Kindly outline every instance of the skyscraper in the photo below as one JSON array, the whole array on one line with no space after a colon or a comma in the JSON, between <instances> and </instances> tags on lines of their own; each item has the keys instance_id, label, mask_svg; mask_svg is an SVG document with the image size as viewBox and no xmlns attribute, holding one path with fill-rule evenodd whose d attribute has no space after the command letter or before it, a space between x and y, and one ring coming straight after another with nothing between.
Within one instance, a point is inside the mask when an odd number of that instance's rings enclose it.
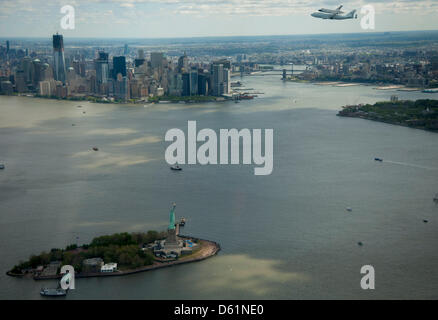
<instances>
[{"instance_id":1,"label":"skyscraper","mask_svg":"<svg viewBox=\"0 0 438 320\"><path fill-rule=\"evenodd\" d=\"M95 61L96 77L96 84L97 92L100 93L106 93L106 84L108 83L109 73L108 53L103 52L99 52L98 57Z\"/></svg>"},{"instance_id":2,"label":"skyscraper","mask_svg":"<svg viewBox=\"0 0 438 320\"><path fill-rule=\"evenodd\" d=\"M39 59L35 59L32 61L31 72L31 76L34 86L37 87L38 83L38 82L42 80L42 75L43 65ZM65 72L64 74L64 82L65 80ZM62 80L57 80L60 81Z\"/></svg>"},{"instance_id":3,"label":"skyscraper","mask_svg":"<svg viewBox=\"0 0 438 320\"><path fill-rule=\"evenodd\" d=\"M181 73L170 72L169 75L169 95L174 96L181 96L183 91L183 78Z\"/></svg>"},{"instance_id":4,"label":"skyscraper","mask_svg":"<svg viewBox=\"0 0 438 320\"><path fill-rule=\"evenodd\" d=\"M135 67L139 67L140 65L144 64L145 60L144 55L144 51L143 49L139 49L138 52L138 59L137 57L134 61L135 65Z\"/></svg>"},{"instance_id":5,"label":"skyscraper","mask_svg":"<svg viewBox=\"0 0 438 320\"><path fill-rule=\"evenodd\" d=\"M21 62L21 69L23 70L24 74L25 82L28 83L32 82L32 76L33 72L32 67L32 61L30 57L27 56L23 58L23 59Z\"/></svg>"},{"instance_id":6,"label":"skyscraper","mask_svg":"<svg viewBox=\"0 0 438 320\"><path fill-rule=\"evenodd\" d=\"M213 64L212 67L211 71L212 77L212 95L215 96L220 96L223 92L223 80L224 72L223 65L221 64Z\"/></svg>"},{"instance_id":7,"label":"skyscraper","mask_svg":"<svg viewBox=\"0 0 438 320\"><path fill-rule=\"evenodd\" d=\"M208 74L202 73L201 72L198 76L198 94L201 95L208 95Z\"/></svg>"},{"instance_id":8,"label":"skyscraper","mask_svg":"<svg viewBox=\"0 0 438 320\"><path fill-rule=\"evenodd\" d=\"M212 63L210 72L211 76L211 89L212 95L216 96L220 96L224 94L229 94L230 91L231 81L230 82L231 73L230 69L225 67L222 63Z\"/></svg>"},{"instance_id":9,"label":"skyscraper","mask_svg":"<svg viewBox=\"0 0 438 320\"><path fill-rule=\"evenodd\" d=\"M66 79L65 74L66 74L65 61L64 53L63 36L58 34L54 35L53 36L53 41L54 63L54 76L55 80L60 81L64 84Z\"/></svg>"},{"instance_id":10,"label":"skyscraper","mask_svg":"<svg viewBox=\"0 0 438 320\"><path fill-rule=\"evenodd\" d=\"M190 96L190 74L188 73L183 73L182 76L182 80L183 84L182 89L182 96Z\"/></svg>"},{"instance_id":11,"label":"skyscraper","mask_svg":"<svg viewBox=\"0 0 438 320\"><path fill-rule=\"evenodd\" d=\"M163 62L164 56L162 52L152 52L151 55L151 67L154 68L160 68L163 66Z\"/></svg>"},{"instance_id":12,"label":"skyscraper","mask_svg":"<svg viewBox=\"0 0 438 320\"><path fill-rule=\"evenodd\" d=\"M108 53L102 52L98 52L98 57L95 61L96 75L96 80L99 85L107 83L107 81L109 77Z\"/></svg>"},{"instance_id":13,"label":"skyscraper","mask_svg":"<svg viewBox=\"0 0 438 320\"><path fill-rule=\"evenodd\" d=\"M113 57L113 79L117 80L117 75L120 73L124 78L126 75L126 60L124 56L115 56L117 57Z\"/></svg>"},{"instance_id":14,"label":"skyscraper","mask_svg":"<svg viewBox=\"0 0 438 320\"><path fill-rule=\"evenodd\" d=\"M230 69L226 68L224 68L223 81L222 90L222 94L229 94L231 90L231 73Z\"/></svg>"},{"instance_id":15,"label":"skyscraper","mask_svg":"<svg viewBox=\"0 0 438 320\"><path fill-rule=\"evenodd\" d=\"M198 73L196 68L194 69L192 69L189 74L190 76L190 95L198 95Z\"/></svg>"},{"instance_id":16,"label":"skyscraper","mask_svg":"<svg viewBox=\"0 0 438 320\"><path fill-rule=\"evenodd\" d=\"M179 56L178 63L178 70L179 72L188 71L188 58L185 52L184 51L184 55L180 57Z\"/></svg>"},{"instance_id":17,"label":"skyscraper","mask_svg":"<svg viewBox=\"0 0 438 320\"><path fill-rule=\"evenodd\" d=\"M125 101L127 101L130 97L129 79L125 76L123 76L119 73L115 82L114 87L114 96L118 99Z\"/></svg>"}]
</instances>

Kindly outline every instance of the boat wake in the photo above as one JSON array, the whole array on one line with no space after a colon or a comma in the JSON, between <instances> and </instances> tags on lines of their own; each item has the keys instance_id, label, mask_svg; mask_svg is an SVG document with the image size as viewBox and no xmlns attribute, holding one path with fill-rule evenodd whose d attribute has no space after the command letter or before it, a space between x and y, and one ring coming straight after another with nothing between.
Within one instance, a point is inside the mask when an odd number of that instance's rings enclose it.
<instances>
[{"instance_id":1,"label":"boat wake","mask_svg":"<svg viewBox=\"0 0 438 320\"><path fill-rule=\"evenodd\" d=\"M432 167L424 166L413 164L402 162L393 161L387 160L382 161L385 163L387 163L399 165L411 167L423 169L430 170L438 170L438 168Z\"/></svg>"}]
</instances>

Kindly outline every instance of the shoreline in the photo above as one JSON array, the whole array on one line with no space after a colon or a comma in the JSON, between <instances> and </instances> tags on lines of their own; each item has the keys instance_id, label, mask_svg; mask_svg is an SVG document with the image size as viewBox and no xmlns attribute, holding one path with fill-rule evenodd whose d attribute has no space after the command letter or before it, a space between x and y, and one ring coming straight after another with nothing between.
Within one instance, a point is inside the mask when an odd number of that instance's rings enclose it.
<instances>
[{"instance_id":1,"label":"shoreline","mask_svg":"<svg viewBox=\"0 0 438 320\"><path fill-rule=\"evenodd\" d=\"M198 96L201 97L210 97L208 98L197 98L194 96L190 96L193 98L186 98L180 97L177 99L173 97L168 99L168 95L163 98L158 97L158 99L144 100L127 101L113 100L106 100L98 98L89 98L93 96L82 97L78 98L74 96L70 96L65 98L60 98L47 96L43 96L32 94L15 94L13 95L4 95L11 97L23 97L28 98L49 100L60 101L67 101L76 102L80 104L81 102L85 103L86 102L98 104L119 105L141 106L145 105L164 104L191 104L202 103L234 101L234 99L221 96Z\"/></svg>"},{"instance_id":2,"label":"shoreline","mask_svg":"<svg viewBox=\"0 0 438 320\"><path fill-rule=\"evenodd\" d=\"M399 126L407 128L421 130L429 132L438 133L438 130L428 129L421 127L414 126L403 123L395 122L384 120L379 120L368 117L361 115L344 115L336 114L336 116L348 118L353 118L367 120L382 123L388 124L396 126Z\"/></svg>"},{"instance_id":3,"label":"shoreline","mask_svg":"<svg viewBox=\"0 0 438 320\"><path fill-rule=\"evenodd\" d=\"M111 273L79 273L75 274L75 278L109 277L119 276L123 276L165 268L188 263L203 261L216 255L221 249L220 244L216 242L189 236L179 235L180 238L186 238L195 239L204 244L198 252L193 253L194 257L189 256L180 258L180 259L167 262L154 261L152 265L145 266L135 269L130 269L122 271L118 271ZM59 279L63 276L60 274L50 276L42 276L36 275L32 276L32 280L48 280ZM9 271L5 273L9 276L23 278L31 276L24 274L20 275L11 273Z\"/></svg>"},{"instance_id":4,"label":"shoreline","mask_svg":"<svg viewBox=\"0 0 438 320\"><path fill-rule=\"evenodd\" d=\"M373 87L374 90L385 91L415 92L432 93L436 92L423 92L426 90L433 90L436 88L416 87L410 87L406 85L394 84L388 84L376 82L363 82L339 80L319 80L315 79L311 80L297 79L293 79L287 78L282 81L288 82L301 83L305 83L322 86L343 87L364 86L368 86Z\"/></svg>"},{"instance_id":5,"label":"shoreline","mask_svg":"<svg viewBox=\"0 0 438 320\"><path fill-rule=\"evenodd\" d=\"M352 105L343 107L336 115L340 117L346 117L363 119L415 129L438 133L438 120L435 116L438 100L424 99L420 99L415 101L406 100L402 101L388 101L378 102L373 105L368 104L366 105Z\"/></svg>"}]
</instances>

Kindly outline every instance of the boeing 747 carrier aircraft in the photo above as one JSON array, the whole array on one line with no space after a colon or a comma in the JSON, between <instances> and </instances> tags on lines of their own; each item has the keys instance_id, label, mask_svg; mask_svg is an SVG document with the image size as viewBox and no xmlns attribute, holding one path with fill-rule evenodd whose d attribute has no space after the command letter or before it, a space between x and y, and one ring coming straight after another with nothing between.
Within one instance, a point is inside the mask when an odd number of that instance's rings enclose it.
<instances>
[{"instance_id":1,"label":"boeing 747 carrier aircraft","mask_svg":"<svg viewBox=\"0 0 438 320\"><path fill-rule=\"evenodd\" d=\"M323 19L342 20L349 19L353 19L357 18L356 10L354 10L344 15L342 14L345 12L341 11L342 5L335 9L336 10L322 8L318 10L318 11L311 14L312 17Z\"/></svg>"}]
</instances>

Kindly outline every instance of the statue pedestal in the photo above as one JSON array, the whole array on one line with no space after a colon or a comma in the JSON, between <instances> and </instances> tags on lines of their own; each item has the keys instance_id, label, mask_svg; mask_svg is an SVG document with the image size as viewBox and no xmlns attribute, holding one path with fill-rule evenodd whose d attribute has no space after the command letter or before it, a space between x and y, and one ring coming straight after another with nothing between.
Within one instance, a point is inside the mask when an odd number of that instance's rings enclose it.
<instances>
[{"instance_id":1,"label":"statue pedestal","mask_svg":"<svg viewBox=\"0 0 438 320\"><path fill-rule=\"evenodd\" d=\"M173 246L178 246L178 241L176 233L176 229L168 229L168 233L167 237L165 241L165 245L167 246L171 245L169 246L175 245Z\"/></svg>"}]
</instances>

